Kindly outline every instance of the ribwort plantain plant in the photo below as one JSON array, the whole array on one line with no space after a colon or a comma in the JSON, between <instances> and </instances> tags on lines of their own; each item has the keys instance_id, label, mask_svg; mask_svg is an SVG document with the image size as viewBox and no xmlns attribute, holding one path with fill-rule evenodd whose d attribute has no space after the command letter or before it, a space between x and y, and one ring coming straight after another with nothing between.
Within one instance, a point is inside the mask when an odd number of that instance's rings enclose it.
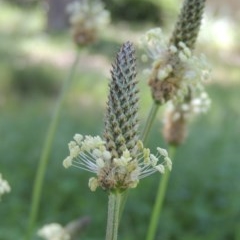
<instances>
[{"instance_id":1,"label":"ribwort plantain plant","mask_svg":"<svg viewBox=\"0 0 240 240\"><path fill-rule=\"evenodd\" d=\"M139 133L139 121L138 117L139 99L139 93L136 68L135 50L131 42L124 43L117 54L115 61L112 65L105 119L105 126L102 137L76 134L68 144L69 154L63 161L63 165L66 169L72 166L93 173L87 184L92 192L101 187L108 195L108 210L106 236L106 240L117 240L120 218L125 203L128 190L132 188L136 188L140 180L156 172L164 174L160 182L146 240L153 240L155 236L159 217L164 199L172 163L170 159L174 154L176 147L183 142L186 134L186 121L191 114L197 112L204 112L208 108L210 101L204 90L203 83L208 77L209 73L208 64L203 56L198 57L193 54L195 44L200 27L205 1L201 0L185 0L182 9L170 40L165 42L160 29L152 29L142 38L142 43L149 57L153 59L153 63L148 73L148 82L151 89L153 104L142 134ZM157 148L157 154L153 155L148 148L144 146L159 107L166 103L168 104L164 132L165 141L169 144L170 154L163 148ZM84 45L94 41L95 37L92 33L92 27L88 28L82 23L83 19L76 17L72 18L74 41L79 45ZM79 27L83 27L83 31L79 31Z\"/></svg>"},{"instance_id":2,"label":"ribwort plantain plant","mask_svg":"<svg viewBox=\"0 0 240 240\"><path fill-rule=\"evenodd\" d=\"M147 51L148 56L144 56L144 59L151 57L154 61L150 70L147 70L148 74L148 80L154 103L150 115L155 117L160 104L168 103L167 110L167 117L165 117L164 136L166 141L169 145L170 158L174 158L176 147L184 141L186 134L186 121L191 114L198 112L203 112L207 110L210 104L210 100L207 94L204 90L203 84L209 76L209 69L207 61L203 55L199 57L195 56L193 52L200 27L205 4L205 0L185 0L174 29L169 41L165 42L162 34L161 29L153 29L148 32L142 40L142 44ZM167 171L164 175L159 184L154 207L152 211L149 227L146 239L153 240L156 234L158 220L161 212L170 173Z\"/></svg>"},{"instance_id":3,"label":"ribwort plantain plant","mask_svg":"<svg viewBox=\"0 0 240 240\"><path fill-rule=\"evenodd\" d=\"M98 186L107 192L109 196L107 228L106 233L106 240L116 240L118 236L118 229L123 193L128 189L137 187L139 180L155 172L164 173L165 169L171 170L171 161L166 150L161 148L157 148L157 155L151 154L149 149L144 147L138 132L139 125L138 116L138 81L136 80L135 51L132 43L126 41L122 46L117 55L111 71L112 78L109 84L109 91L105 121L105 126L103 138L99 136L83 136L77 133L74 137L74 141L69 142L69 148L70 154L63 162L64 167L74 166L79 168L97 174L89 179L89 187L94 192ZM163 162L159 163L161 157L163 158Z\"/></svg>"}]
</instances>

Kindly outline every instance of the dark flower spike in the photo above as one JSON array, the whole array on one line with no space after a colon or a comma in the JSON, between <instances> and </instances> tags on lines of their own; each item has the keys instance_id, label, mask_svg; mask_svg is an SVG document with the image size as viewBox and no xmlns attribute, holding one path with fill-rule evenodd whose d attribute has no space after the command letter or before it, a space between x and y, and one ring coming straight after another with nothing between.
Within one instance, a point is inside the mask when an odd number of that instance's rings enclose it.
<instances>
[{"instance_id":1,"label":"dark flower spike","mask_svg":"<svg viewBox=\"0 0 240 240\"><path fill-rule=\"evenodd\" d=\"M134 55L135 51L133 46L130 42L126 42L122 47L117 55L115 62L112 67L112 71L111 72L112 78L109 85L110 91L108 98L107 109L105 124L105 130L104 137L106 141L106 145L107 149L111 152L114 157L118 157L122 155L123 151L127 149L130 151L132 151L138 140L138 99L139 101L136 76L136 60Z\"/></svg>"}]
</instances>

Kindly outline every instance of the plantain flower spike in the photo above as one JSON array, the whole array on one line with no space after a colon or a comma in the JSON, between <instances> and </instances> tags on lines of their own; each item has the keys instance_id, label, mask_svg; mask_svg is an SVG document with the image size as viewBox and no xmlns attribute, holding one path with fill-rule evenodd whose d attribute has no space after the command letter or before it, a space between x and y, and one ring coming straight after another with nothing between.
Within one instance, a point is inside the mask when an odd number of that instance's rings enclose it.
<instances>
[{"instance_id":1,"label":"plantain flower spike","mask_svg":"<svg viewBox=\"0 0 240 240\"><path fill-rule=\"evenodd\" d=\"M1 197L2 195L10 192L11 190L11 188L7 180L6 180L2 178L2 174L0 172L0 200L1 202Z\"/></svg>"},{"instance_id":2,"label":"plantain flower spike","mask_svg":"<svg viewBox=\"0 0 240 240\"><path fill-rule=\"evenodd\" d=\"M37 231L37 235L43 239L48 240L71 240L75 239L75 237L80 235L86 227L87 226L88 226L90 222L90 218L88 217L81 217L70 222L65 226L60 225L62 224L56 223L51 223L47 224L42 227Z\"/></svg>"},{"instance_id":3,"label":"plantain flower spike","mask_svg":"<svg viewBox=\"0 0 240 240\"><path fill-rule=\"evenodd\" d=\"M80 46L85 46L90 44L96 41L98 37L99 32L106 27L106 26L110 21L110 13L104 9L104 6L101 0L76 0L67 5L67 9L66 9L70 17L69 21L71 26L71 31L73 39L76 44Z\"/></svg>"},{"instance_id":4,"label":"plantain flower spike","mask_svg":"<svg viewBox=\"0 0 240 240\"><path fill-rule=\"evenodd\" d=\"M94 192L98 186L105 190L114 192L117 191L121 192L127 189L137 187L139 180L155 172L164 173L165 167L171 169L171 161L166 150L161 148L157 148L157 156L151 154L149 149L145 148L139 138L138 131L138 100L139 102L136 76L135 55L135 51L132 43L126 42L119 51L113 64L111 73L112 77L109 86L109 92L107 104L107 109L105 119L105 128L103 138L99 137L85 136L78 134L74 135L74 140L69 143L70 154L63 162L64 167L75 166L88 171L95 173L96 177L89 178L89 187ZM162 163L158 163L161 156L163 159Z\"/></svg>"},{"instance_id":5,"label":"plantain flower spike","mask_svg":"<svg viewBox=\"0 0 240 240\"><path fill-rule=\"evenodd\" d=\"M201 23L203 13L206 0L185 0L183 4L182 9L178 18L178 20L175 26L172 36L169 43L177 47L179 43L182 42L186 45L186 47L192 50L194 47L199 31Z\"/></svg>"},{"instance_id":6,"label":"plantain flower spike","mask_svg":"<svg viewBox=\"0 0 240 240\"><path fill-rule=\"evenodd\" d=\"M149 57L153 59L153 65L150 71L148 69L147 71L153 99L158 104L163 104L168 101L171 100L179 102L183 101L188 91L189 86L194 92L194 89L202 88L202 83L208 77L209 73L208 63L203 55L198 57L193 55L193 51L201 23L205 2L205 0L185 0L180 14L174 30L169 42L167 43L164 38L160 28L153 29L147 32L141 41L142 46L146 49L148 56L143 56L144 60Z\"/></svg>"},{"instance_id":7,"label":"plantain flower spike","mask_svg":"<svg viewBox=\"0 0 240 240\"><path fill-rule=\"evenodd\" d=\"M206 113L209 109L211 101L206 92L202 91L197 95L194 96L191 91L191 89L189 89L188 93L185 97L184 101L180 103L174 104L173 102L169 102L166 109L165 113L163 129L163 135L166 142L171 145L177 146L181 145L184 141L186 137L187 133L187 126L189 121L195 116L202 113Z\"/></svg>"},{"instance_id":8,"label":"plantain flower spike","mask_svg":"<svg viewBox=\"0 0 240 240\"><path fill-rule=\"evenodd\" d=\"M52 223L45 225L40 229L38 230L37 235L43 239L48 240L71 240L71 236L70 235L60 224L56 223Z\"/></svg>"}]
</instances>

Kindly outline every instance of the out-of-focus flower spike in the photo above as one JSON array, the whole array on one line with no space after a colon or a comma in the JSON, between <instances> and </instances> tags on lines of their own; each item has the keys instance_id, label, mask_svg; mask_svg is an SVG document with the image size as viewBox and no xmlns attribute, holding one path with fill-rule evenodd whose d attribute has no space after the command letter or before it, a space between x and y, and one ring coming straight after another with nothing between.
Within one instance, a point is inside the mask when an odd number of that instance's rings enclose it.
<instances>
[{"instance_id":1,"label":"out-of-focus flower spike","mask_svg":"<svg viewBox=\"0 0 240 240\"><path fill-rule=\"evenodd\" d=\"M66 9L69 15L69 20L71 27L71 31L73 39L76 44L80 46L85 46L90 44L96 41L100 32L110 21L110 15L109 11L105 10L103 3L99 0L75 0L68 5Z\"/></svg>"},{"instance_id":2,"label":"out-of-focus flower spike","mask_svg":"<svg viewBox=\"0 0 240 240\"><path fill-rule=\"evenodd\" d=\"M164 40L164 36L159 28L149 30L141 41L142 46L144 47L148 56L154 60L151 70L145 71L149 73L148 77L153 99L156 104L163 104L171 100L180 102L183 101L189 86L193 90L199 88L202 82L208 75L208 66L202 59L202 57L197 57L193 55L193 51L194 47L200 27L205 4L205 0L185 0L181 12L179 16L172 35L168 42Z\"/></svg>"},{"instance_id":3,"label":"out-of-focus flower spike","mask_svg":"<svg viewBox=\"0 0 240 240\"><path fill-rule=\"evenodd\" d=\"M0 199L1 201L1 196L6 193L9 193L11 190L11 188L7 180L6 180L2 178L2 174L0 172Z\"/></svg>"},{"instance_id":4,"label":"out-of-focus flower spike","mask_svg":"<svg viewBox=\"0 0 240 240\"><path fill-rule=\"evenodd\" d=\"M174 45L174 46L178 47L179 43L182 42L190 49L193 49L198 35L201 24L201 22L206 0L185 0L184 2L180 13L171 38L170 41L170 45Z\"/></svg>"}]
</instances>

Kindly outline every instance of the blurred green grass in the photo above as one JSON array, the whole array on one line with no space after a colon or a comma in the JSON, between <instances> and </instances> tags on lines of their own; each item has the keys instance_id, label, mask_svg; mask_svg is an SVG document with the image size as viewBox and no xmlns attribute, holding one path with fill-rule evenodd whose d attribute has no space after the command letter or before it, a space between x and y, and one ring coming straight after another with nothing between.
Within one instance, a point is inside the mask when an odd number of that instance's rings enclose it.
<instances>
[{"instance_id":1,"label":"blurred green grass","mask_svg":"<svg viewBox=\"0 0 240 240\"><path fill-rule=\"evenodd\" d=\"M208 113L194 120L189 127L189 135L186 142L178 151L174 164L163 213L159 222L158 239L173 240L228 239L238 240L240 223L239 197L240 189L240 165L239 152L240 121L239 100L240 74L236 66L224 64L208 51L212 61L215 80L206 87L212 99L212 107ZM1 156L0 171L9 182L12 188L11 194L4 195L0 205L0 239L21 239L25 233L31 197L32 186L41 150L50 118L59 89L74 54L74 47L67 35L59 36L43 35L36 31L27 31L27 27L17 33L14 28L10 31L5 31L1 24L0 29L0 114L0 150ZM108 74L111 62L120 43L106 33L104 39L89 50L82 50L82 58L63 109L61 119L55 139L45 180L39 217L37 224L40 228L43 224L54 222L65 224L73 219L86 215L91 217L92 221L83 238L87 240L101 240L105 233L107 194L100 190L95 193L90 192L87 185L90 174L74 169L64 170L61 162L68 153L67 144L76 132L95 135L102 134L105 104L107 97ZM131 191L120 228L120 237L125 240L144 239L159 179L156 174L143 180L137 189ZM139 71L141 94L140 118L142 127L148 113L151 99L148 87ZM149 146L153 149L158 146L165 146L161 133L162 112L160 112L149 137ZM59 64L58 60L61 55L68 60ZM32 62L40 53L43 60ZM98 56L99 64L94 65L93 60ZM90 67L83 63L87 58L90 63ZM227 80L223 81L222 76L226 76ZM11 19L11 14L5 15ZM135 38L134 31L131 36Z\"/></svg>"}]
</instances>

